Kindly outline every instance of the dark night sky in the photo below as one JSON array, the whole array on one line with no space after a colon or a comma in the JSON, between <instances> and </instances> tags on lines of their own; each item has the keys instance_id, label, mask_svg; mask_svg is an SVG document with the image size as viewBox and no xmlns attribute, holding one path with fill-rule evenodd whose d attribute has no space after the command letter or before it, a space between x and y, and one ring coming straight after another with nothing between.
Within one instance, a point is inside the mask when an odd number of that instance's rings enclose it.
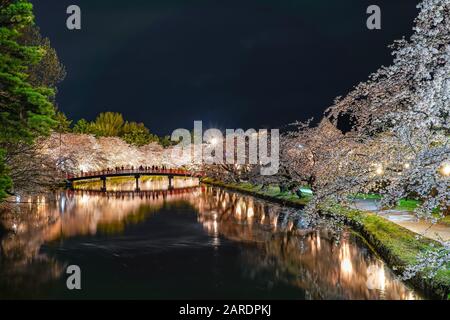
<instances>
[{"instance_id":1,"label":"dark night sky","mask_svg":"<svg viewBox=\"0 0 450 320\"><path fill-rule=\"evenodd\" d=\"M336 96L343 95L380 66L390 64L392 59L388 45L403 36L409 36L417 12L415 0L277 0L210 0L160 1L138 0L117 1L107 0L33 0L38 24L44 35L50 38L68 72L66 80L60 85L57 99L60 109L73 119L85 118L91 121L101 111L120 111L129 120L142 121L156 134L170 134L174 128L192 128L194 120L203 120L206 127L231 128L248 128L275 127L312 117L318 118ZM78 4L82 11L82 31L70 31L65 27L66 9L69 4ZM366 28L366 7L371 4L378 4L382 9L382 31L371 31Z\"/></svg>"}]
</instances>

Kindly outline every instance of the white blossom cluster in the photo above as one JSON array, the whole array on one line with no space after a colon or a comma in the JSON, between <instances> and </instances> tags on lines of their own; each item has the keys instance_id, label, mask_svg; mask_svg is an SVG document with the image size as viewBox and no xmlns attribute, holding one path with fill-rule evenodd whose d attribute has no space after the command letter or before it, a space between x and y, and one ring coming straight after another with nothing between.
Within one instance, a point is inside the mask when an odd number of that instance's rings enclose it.
<instances>
[{"instance_id":1,"label":"white blossom cluster","mask_svg":"<svg viewBox=\"0 0 450 320\"><path fill-rule=\"evenodd\" d=\"M395 206L402 198L418 199L421 203L415 212L419 217L435 223L450 211L450 0L424 0L418 7L421 11L415 21L414 33L409 40L403 39L393 45L393 64L387 67L382 67L365 82L358 84L347 96L336 99L335 104L326 111L324 120L314 127L307 123L299 123L296 130L286 133L281 140L280 170L277 176L262 177L251 173L258 171L250 169L240 178L262 185L277 183L282 189L307 184L314 192L314 196L306 210L313 213L325 202L349 203L357 194L377 193L383 195L381 205L385 207ZM440 268L449 262L449 245L444 243L442 251L425 253L418 259L419 263L407 272L421 269L420 265ZM337 128L343 121L352 127L343 131Z\"/></svg>"},{"instance_id":2,"label":"white blossom cluster","mask_svg":"<svg viewBox=\"0 0 450 320\"><path fill-rule=\"evenodd\" d=\"M352 133L357 142L364 145L356 148L354 153L360 155L353 163L344 162L345 165L363 168L373 166L383 187L379 189L384 193L384 204L395 204L398 200L407 196L412 196L424 202L416 212L422 217L434 219L433 211L443 213L450 209L449 177L448 168L450 160L450 0L425 0L418 6L421 10L415 22L414 33L409 41L405 40L398 41L395 45L393 65L387 67L383 67L370 77L369 81L360 84L347 96L338 100L328 111L331 118L337 119L345 113L355 122ZM366 178L362 178L362 183L367 184ZM349 180L341 176L340 179Z\"/></svg>"},{"instance_id":3,"label":"white blossom cluster","mask_svg":"<svg viewBox=\"0 0 450 320\"><path fill-rule=\"evenodd\" d=\"M425 278L432 278L436 276L438 270L445 268L450 260L450 252L448 249L450 245L448 242L442 247L433 247L419 254L417 258L417 263L414 264L407 267L402 276L403 280L407 280L413 277L419 272L423 274Z\"/></svg>"},{"instance_id":4,"label":"white blossom cluster","mask_svg":"<svg viewBox=\"0 0 450 320\"><path fill-rule=\"evenodd\" d=\"M131 145L119 138L115 137L101 137L97 138L92 135L82 134L59 134L55 133L43 142L43 152L53 159L58 166L59 170L72 174L77 174L82 171L85 172L112 169L123 166L127 168L133 167L137 168L141 166L160 166L164 165L168 168L172 168L176 167L172 158L170 150L164 148L156 143L152 143L139 147Z\"/></svg>"}]
</instances>

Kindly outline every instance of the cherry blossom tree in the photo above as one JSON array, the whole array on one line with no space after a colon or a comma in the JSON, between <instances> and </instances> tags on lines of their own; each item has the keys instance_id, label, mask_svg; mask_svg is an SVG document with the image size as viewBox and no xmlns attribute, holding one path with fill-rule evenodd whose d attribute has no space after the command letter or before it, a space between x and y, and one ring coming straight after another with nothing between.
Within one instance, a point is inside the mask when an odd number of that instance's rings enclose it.
<instances>
[{"instance_id":1,"label":"cherry blossom tree","mask_svg":"<svg viewBox=\"0 0 450 320\"><path fill-rule=\"evenodd\" d=\"M353 121L353 132L364 146L357 150L365 155L349 164L356 168L356 172L364 172L363 167L378 166L379 180L385 184L383 204L391 205L406 196L411 196L424 202L416 211L422 217L433 219L432 211L438 209L442 214L450 208L449 177L445 171L450 162L450 148L449 144L450 124L450 0L425 0L419 5L420 13L415 22L414 33L409 41L402 39L394 45L394 63L390 66L381 68L365 82L360 84L348 95L339 99L328 111L328 116L336 122L345 114ZM336 182L355 181L346 177L332 177ZM361 179L361 183L366 184L365 179Z\"/></svg>"},{"instance_id":2,"label":"cherry blossom tree","mask_svg":"<svg viewBox=\"0 0 450 320\"><path fill-rule=\"evenodd\" d=\"M154 142L141 146L131 145L120 138L116 137L98 137L88 134L75 134L71 133L63 134L56 134L56 133L41 142L42 148L41 153L49 157L60 171L73 174L77 174L83 172L113 169L117 167L136 168L143 166L164 166L172 168L177 167L177 160L172 158L172 147L164 148L159 144Z\"/></svg>"}]
</instances>

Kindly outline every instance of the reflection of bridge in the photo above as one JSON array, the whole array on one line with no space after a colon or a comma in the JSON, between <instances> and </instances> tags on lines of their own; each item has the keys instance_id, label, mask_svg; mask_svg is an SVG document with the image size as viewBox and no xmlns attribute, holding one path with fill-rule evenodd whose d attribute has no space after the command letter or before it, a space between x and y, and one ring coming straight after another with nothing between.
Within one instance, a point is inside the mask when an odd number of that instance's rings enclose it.
<instances>
[{"instance_id":1,"label":"reflection of bridge","mask_svg":"<svg viewBox=\"0 0 450 320\"><path fill-rule=\"evenodd\" d=\"M90 190L85 190L81 189L74 191L74 194L82 195L97 196L95 195L105 196L109 198L115 198L119 199L130 198L153 199L157 199L160 197L164 198L186 194L189 194L195 191L199 190L198 187L185 187L183 188L177 188L156 190L134 191L112 191Z\"/></svg>"},{"instance_id":2,"label":"reflection of bridge","mask_svg":"<svg viewBox=\"0 0 450 320\"><path fill-rule=\"evenodd\" d=\"M96 179L100 179L102 182L102 186L101 191L106 192L106 179L109 177L134 177L136 182L136 186L135 191L140 191L139 184L139 178L142 176L167 176L169 181L169 189L173 189L173 181L174 177L199 178L203 177L203 173L199 172L194 172L186 170L180 169L141 168L135 169L117 169L113 170L109 169L105 170L89 172L81 172L81 174L77 176L69 175L67 179L72 187L74 181L83 181Z\"/></svg>"}]
</instances>

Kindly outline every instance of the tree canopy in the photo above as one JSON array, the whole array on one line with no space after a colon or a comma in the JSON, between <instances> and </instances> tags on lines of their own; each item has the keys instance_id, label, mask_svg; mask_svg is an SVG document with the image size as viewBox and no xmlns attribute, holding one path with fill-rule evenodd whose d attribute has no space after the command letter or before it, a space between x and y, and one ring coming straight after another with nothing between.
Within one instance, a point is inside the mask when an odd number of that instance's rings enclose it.
<instances>
[{"instance_id":1,"label":"tree canopy","mask_svg":"<svg viewBox=\"0 0 450 320\"><path fill-rule=\"evenodd\" d=\"M21 38L26 29L34 26L33 6L26 0L1 0L0 5L0 151L0 155L5 155L6 149L11 144L25 143L32 144L37 136L47 135L56 124L54 118L55 112L52 100L54 96L54 90L46 84L33 79L30 73L33 67L38 65L46 53L46 48L40 44L21 43ZM7 167L0 156L0 196L4 195L11 185Z\"/></svg>"},{"instance_id":2,"label":"tree canopy","mask_svg":"<svg viewBox=\"0 0 450 320\"><path fill-rule=\"evenodd\" d=\"M161 137L161 138L154 134L152 134L145 124L132 121L125 121L123 116L121 113L111 112L105 112L98 115L95 121L89 122L84 119L81 119L74 124L73 131L74 133L85 134L92 134L98 137L119 137L130 145L141 146L154 142L157 142L165 147L172 145L169 137Z\"/></svg>"}]
</instances>

